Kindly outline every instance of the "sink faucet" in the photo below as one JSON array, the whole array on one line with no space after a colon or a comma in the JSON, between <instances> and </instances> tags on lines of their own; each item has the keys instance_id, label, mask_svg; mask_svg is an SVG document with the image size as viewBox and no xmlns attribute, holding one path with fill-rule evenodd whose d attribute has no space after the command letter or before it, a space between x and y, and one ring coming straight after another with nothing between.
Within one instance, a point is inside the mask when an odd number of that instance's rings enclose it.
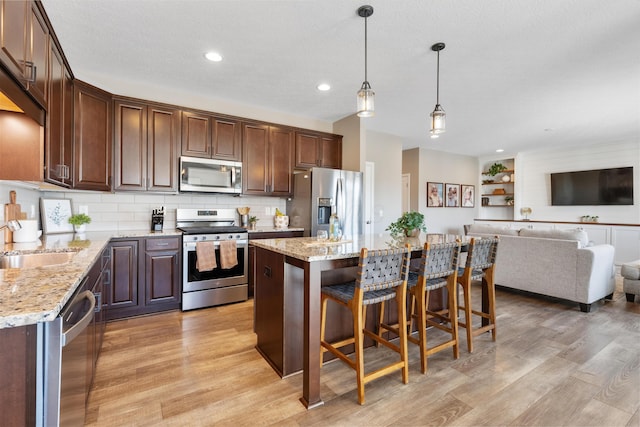
<instances>
[{"instance_id":1,"label":"sink faucet","mask_svg":"<svg viewBox=\"0 0 640 427\"><path fill-rule=\"evenodd\" d=\"M22 228L18 220L9 220L5 225L1 226L0 225L0 230L7 228L11 231L13 232L21 229Z\"/></svg>"}]
</instances>

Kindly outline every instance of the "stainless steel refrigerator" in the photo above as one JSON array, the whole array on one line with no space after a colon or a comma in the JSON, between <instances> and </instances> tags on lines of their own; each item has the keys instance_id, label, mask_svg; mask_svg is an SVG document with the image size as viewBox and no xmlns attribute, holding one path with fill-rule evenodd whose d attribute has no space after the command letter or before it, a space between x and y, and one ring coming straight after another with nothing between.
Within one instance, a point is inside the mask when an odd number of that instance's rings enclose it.
<instances>
[{"instance_id":1,"label":"stainless steel refrigerator","mask_svg":"<svg viewBox=\"0 0 640 427\"><path fill-rule=\"evenodd\" d=\"M362 234L364 230L363 195L363 177L362 172L351 171L314 167L309 172L294 174L294 195L287 203L287 213L290 222L289 227L304 227L305 236L315 236L318 230L329 230L329 218L332 213L337 214L343 235L346 239Z\"/></svg>"}]
</instances>

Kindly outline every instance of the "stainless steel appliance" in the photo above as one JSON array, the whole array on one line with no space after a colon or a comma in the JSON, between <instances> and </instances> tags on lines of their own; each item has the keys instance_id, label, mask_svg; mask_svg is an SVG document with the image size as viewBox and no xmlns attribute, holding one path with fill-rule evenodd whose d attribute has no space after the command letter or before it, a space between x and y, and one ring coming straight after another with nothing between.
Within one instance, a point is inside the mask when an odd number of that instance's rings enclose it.
<instances>
[{"instance_id":1,"label":"stainless steel appliance","mask_svg":"<svg viewBox=\"0 0 640 427\"><path fill-rule=\"evenodd\" d=\"M180 158L180 175L179 190L182 192L200 192L240 194L242 191L242 163L239 162L200 158L188 157L184 156Z\"/></svg>"},{"instance_id":2,"label":"stainless steel appliance","mask_svg":"<svg viewBox=\"0 0 640 427\"><path fill-rule=\"evenodd\" d=\"M314 167L307 172L296 174L294 178L294 195L287 203L287 213L290 219L289 227L304 227L306 236L316 236L318 230L329 230L330 217L333 212L337 214L344 239L362 234L364 229L363 196L363 178L360 172Z\"/></svg>"},{"instance_id":3,"label":"stainless steel appliance","mask_svg":"<svg viewBox=\"0 0 640 427\"><path fill-rule=\"evenodd\" d=\"M96 299L91 290L87 290L83 281L70 301L53 321L40 324L38 328L44 328L44 338L42 344L45 350L39 353L38 358L45 359L38 362L38 366L42 366L44 370L42 388L42 402L36 405L41 406L43 425L48 426L84 426L85 414L85 405L89 390L91 380L89 376L88 364L93 363L93 355L89 353L90 325L94 317L96 308Z\"/></svg>"},{"instance_id":4,"label":"stainless steel appliance","mask_svg":"<svg viewBox=\"0 0 640 427\"><path fill-rule=\"evenodd\" d=\"M176 209L176 228L183 232L183 269L182 292L182 311L235 302L243 301L248 298L248 233L246 229L237 226L235 209ZM196 242L214 242L216 259L218 267L208 271L199 271L196 267L197 256L196 249ZM227 269L220 268L220 255L219 251L220 241L234 240L236 244L237 258L238 263L235 267Z\"/></svg>"}]
</instances>

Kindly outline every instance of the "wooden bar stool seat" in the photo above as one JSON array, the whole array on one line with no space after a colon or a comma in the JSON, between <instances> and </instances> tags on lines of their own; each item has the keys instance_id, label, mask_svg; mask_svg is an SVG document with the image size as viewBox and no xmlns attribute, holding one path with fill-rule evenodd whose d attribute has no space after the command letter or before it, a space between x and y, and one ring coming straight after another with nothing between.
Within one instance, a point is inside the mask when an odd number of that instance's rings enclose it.
<instances>
[{"instance_id":1,"label":"wooden bar stool seat","mask_svg":"<svg viewBox=\"0 0 640 427\"><path fill-rule=\"evenodd\" d=\"M321 351L320 355L321 365L323 353L329 351L356 371L358 398L360 405L365 403L364 385L377 378L401 369L403 383L408 383L408 363L406 330L400 334L398 343L388 341L371 331L365 329L367 306L384 302L392 299L396 300L400 318L406 319L406 292L409 263L409 248L369 251L365 247L361 250L356 281L322 287L321 296ZM327 304L329 300L333 301L348 308L353 316L353 337L336 342L326 342L325 337L325 329L327 318ZM364 335L398 353L398 360L366 374L364 369ZM345 354L340 348L353 343L356 351L352 356Z\"/></svg>"},{"instance_id":2,"label":"wooden bar stool seat","mask_svg":"<svg viewBox=\"0 0 640 427\"><path fill-rule=\"evenodd\" d=\"M499 239L500 238L472 238L470 242L465 267L459 267L458 281L463 289L463 298L458 307L459 310L464 310L465 321L458 324L466 329L468 351L473 353L473 337L489 331L492 333L492 341L496 340L495 286L494 279L494 271ZM483 281L482 286L486 286L487 302L486 300L487 311L473 309L471 299L471 284L478 281ZM473 327L473 315L481 318L483 323L479 326Z\"/></svg>"}]
</instances>

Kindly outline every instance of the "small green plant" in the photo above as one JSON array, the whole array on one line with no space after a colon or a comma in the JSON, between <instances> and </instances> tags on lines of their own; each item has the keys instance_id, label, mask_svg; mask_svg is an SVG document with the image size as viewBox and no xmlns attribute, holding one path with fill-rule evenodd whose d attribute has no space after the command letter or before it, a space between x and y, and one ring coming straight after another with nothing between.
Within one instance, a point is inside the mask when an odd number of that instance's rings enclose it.
<instances>
[{"instance_id":1,"label":"small green plant","mask_svg":"<svg viewBox=\"0 0 640 427\"><path fill-rule=\"evenodd\" d=\"M68 222L73 225L75 226L79 226L85 224L87 224L91 222L91 218L86 214L82 213L78 214L75 214L69 217Z\"/></svg>"},{"instance_id":2,"label":"small green plant","mask_svg":"<svg viewBox=\"0 0 640 427\"><path fill-rule=\"evenodd\" d=\"M248 221L250 222L248 223L256 223L259 219L255 216L250 216Z\"/></svg>"},{"instance_id":3,"label":"small green plant","mask_svg":"<svg viewBox=\"0 0 640 427\"><path fill-rule=\"evenodd\" d=\"M406 212L396 221L391 223L386 229L393 237L404 236L409 237L415 229L426 232L427 230L424 220L424 215L419 212L412 211L410 212Z\"/></svg>"},{"instance_id":4,"label":"small green plant","mask_svg":"<svg viewBox=\"0 0 640 427\"><path fill-rule=\"evenodd\" d=\"M508 169L507 168L507 167L500 163L493 163L486 173L487 175L494 176Z\"/></svg>"},{"instance_id":5,"label":"small green plant","mask_svg":"<svg viewBox=\"0 0 640 427\"><path fill-rule=\"evenodd\" d=\"M512 196L505 196L505 201L507 205L512 205L514 202L514 197Z\"/></svg>"}]
</instances>

